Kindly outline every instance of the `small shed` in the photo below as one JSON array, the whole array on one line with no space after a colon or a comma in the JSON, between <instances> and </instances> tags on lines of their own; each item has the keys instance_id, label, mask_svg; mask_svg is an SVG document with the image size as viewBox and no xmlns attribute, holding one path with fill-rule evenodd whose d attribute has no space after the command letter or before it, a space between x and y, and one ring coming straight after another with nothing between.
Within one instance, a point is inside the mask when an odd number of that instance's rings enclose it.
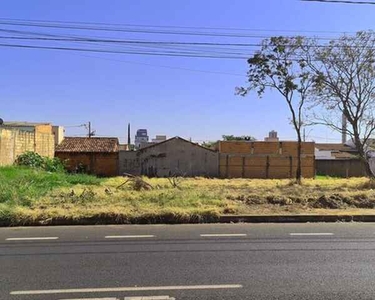
<instances>
[{"instance_id":1,"label":"small shed","mask_svg":"<svg viewBox=\"0 0 375 300\"><path fill-rule=\"evenodd\" d=\"M358 152L356 148L346 144L334 143L317 143L315 146L316 170L316 175L323 175L335 177L357 177L366 176L366 171L364 163L359 159Z\"/></svg>"},{"instance_id":2,"label":"small shed","mask_svg":"<svg viewBox=\"0 0 375 300\"><path fill-rule=\"evenodd\" d=\"M65 137L61 144L56 147L55 156L66 162L68 170L72 172L83 172L105 177L114 176L118 176L118 165L119 143L118 138L106 137Z\"/></svg>"},{"instance_id":3,"label":"small shed","mask_svg":"<svg viewBox=\"0 0 375 300\"><path fill-rule=\"evenodd\" d=\"M126 173L130 173L134 175L144 175L152 177L166 177L175 175L191 177L196 176L201 176L214 177L218 176L218 152L201 146L197 144L184 139L180 137L174 137L165 141L145 147L136 151L120 151L119 158L120 165L119 169L121 174Z\"/></svg>"}]
</instances>

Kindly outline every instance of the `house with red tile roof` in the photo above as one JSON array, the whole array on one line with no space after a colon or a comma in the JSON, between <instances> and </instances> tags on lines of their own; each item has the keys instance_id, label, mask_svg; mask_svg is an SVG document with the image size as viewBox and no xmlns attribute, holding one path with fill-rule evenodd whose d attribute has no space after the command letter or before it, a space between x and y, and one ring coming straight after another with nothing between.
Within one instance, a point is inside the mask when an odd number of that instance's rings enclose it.
<instances>
[{"instance_id":1,"label":"house with red tile roof","mask_svg":"<svg viewBox=\"0 0 375 300\"><path fill-rule=\"evenodd\" d=\"M106 177L118 175L118 165L119 143L118 138L108 137L65 137L61 144L56 147L55 152L55 156L59 158L65 162L68 170L72 172L80 172Z\"/></svg>"}]
</instances>

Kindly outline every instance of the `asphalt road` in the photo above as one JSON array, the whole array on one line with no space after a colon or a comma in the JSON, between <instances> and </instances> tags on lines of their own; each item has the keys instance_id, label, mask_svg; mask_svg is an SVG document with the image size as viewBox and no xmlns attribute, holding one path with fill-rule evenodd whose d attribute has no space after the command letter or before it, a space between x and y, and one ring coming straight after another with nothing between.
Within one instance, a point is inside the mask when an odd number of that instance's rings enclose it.
<instances>
[{"instance_id":1,"label":"asphalt road","mask_svg":"<svg viewBox=\"0 0 375 300\"><path fill-rule=\"evenodd\" d=\"M117 299L142 299L137 297L150 296L144 299L341 299L375 299L375 224L345 223L329 224L255 224L211 225L97 226L13 228L0 228L0 300L27 300L84 299L112 300Z\"/></svg>"}]
</instances>

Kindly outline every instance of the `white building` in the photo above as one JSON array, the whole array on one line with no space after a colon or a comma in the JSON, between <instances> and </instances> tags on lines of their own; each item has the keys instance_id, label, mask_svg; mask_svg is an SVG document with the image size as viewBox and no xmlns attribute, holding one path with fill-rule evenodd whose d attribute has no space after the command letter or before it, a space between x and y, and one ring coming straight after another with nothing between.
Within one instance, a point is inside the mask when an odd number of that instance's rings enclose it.
<instances>
[{"instance_id":1,"label":"white building","mask_svg":"<svg viewBox=\"0 0 375 300\"><path fill-rule=\"evenodd\" d=\"M147 129L138 129L135 138L135 142L134 142L136 150L137 149L139 149L142 143L143 144L148 143L149 139L149 137L147 133Z\"/></svg>"},{"instance_id":2,"label":"white building","mask_svg":"<svg viewBox=\"0 0 375 300\"><path fill-rule=\"evenodd\" d=\"M152 139L152 143L158 143L164 141L166 141L167 137L166 135L156 135L155 139Z\"/></svg>"}]
</instances>

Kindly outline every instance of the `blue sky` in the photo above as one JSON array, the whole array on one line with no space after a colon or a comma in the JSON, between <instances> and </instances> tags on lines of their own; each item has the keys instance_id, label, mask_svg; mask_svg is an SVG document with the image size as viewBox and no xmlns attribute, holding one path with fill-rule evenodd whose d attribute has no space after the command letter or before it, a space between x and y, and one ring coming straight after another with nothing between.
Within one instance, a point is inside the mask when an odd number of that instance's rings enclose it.
<instances>
[{"instance_id":1,"label":"blue sky","mask_svg":"<svg viewBox=\"0 0 375 300\"><path fill-rule=\"evenodd\" d=\"M245 98L234 95L234 87L245 84L247 67L246 60L213 59L112 54L97 54L28 49L0 48L1 77L0 82L0 116L6 120L46 121L59 125L69 126L81 124L90 120L99 135L117 136L125 142L128 121L131 123L133 136L137 128L147 128L151 137L157 134L177 135L197 141L218 139L223 134L252 135L261 140L270 130L275 129L283 139L294 139L295 134L288 121L289 113L283 100L275 93L268 93L260 100L254 93ZM312 3L295 0L231 0L191 0L187 1L167 0L132 1L128 0L90 0L38 1L10 0L0 2L1 18L152 25L239 28L273 30L294 30L300 33L307 31L324 31L319 36L335 36L339 34L326 32L349 32L374 28L375 6ZM319 127L309 131L310 137L318 141L339 142L340 135ZM228 39L221 37L173 37L161 37L166 40L227 42L246 41L246 39ZM160 40L159 35L123 33L111 35L117 38L143 38ZM83 128L68 128L67 135L81 135L85 133ZM160 67L165 66L232 74L216 74Z\"/></svg>"}]
</instances>

